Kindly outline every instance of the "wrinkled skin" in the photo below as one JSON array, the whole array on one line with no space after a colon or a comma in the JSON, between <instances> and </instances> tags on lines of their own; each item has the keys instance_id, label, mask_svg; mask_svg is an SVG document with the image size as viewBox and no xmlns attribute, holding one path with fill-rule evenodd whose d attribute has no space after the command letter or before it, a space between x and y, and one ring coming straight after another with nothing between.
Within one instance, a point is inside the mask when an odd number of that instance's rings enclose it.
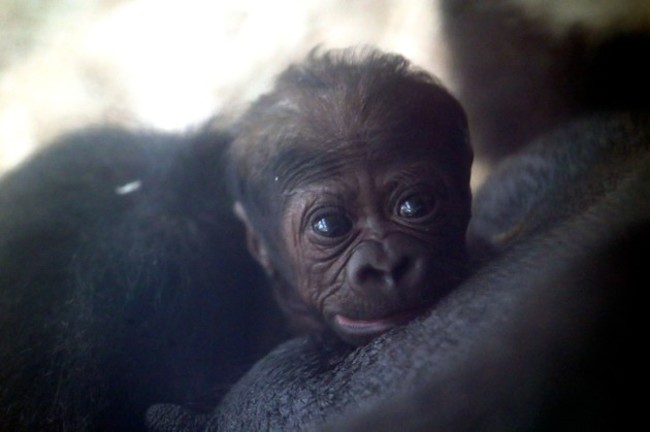
<instances>
[{"instance_id":1,"label":"wrinkled skin","mask_svg":"<svg viewBox=\"0 0 650 432\"><path fill-rule=\"evenodd\" d=\"M260 177L258 184L244 174L239 181L245 184L247 193L237 193L236 212L246 225L250 251L276 285L276 296L298 333L332 332L351 345L362 345L390 329L423 313L460 283L466 269L465 234L470 212L469 171L472 159L467 137L467 123L461 106L431 76L411 67L405 59L379 52L348 51L313 54L304 65L291 67L279 77L276 89L253 104L232 146L244 155L234 161Z\"/></svg>"},{"instance_id":2,"label":"wrinkled skin","mask_svg":"<svg viewBox=\"0 0 650 432\"><path fill-rule=\"evenodd\" d=\"M292 280L302 299L317 309L322 321L344 340L352 344L362 344L393 327L408 321L446 294L459 282L464 268L463 230L455 227L451 220L463 217L466 211L455 194L444 170L431 168L441 165L435 155L395 159L390 153L391 141L377 145L382 148L372 160L364 159L362 151L348 158L333 175L318 181L307 182L290 191L283 227L283 237L287 241L282 246L292 269ZM412 151L401 149L408 154L418 154L416 142ZM320 177L317 173L304 173L307 178Z\"/></svg>"}]
</instances>

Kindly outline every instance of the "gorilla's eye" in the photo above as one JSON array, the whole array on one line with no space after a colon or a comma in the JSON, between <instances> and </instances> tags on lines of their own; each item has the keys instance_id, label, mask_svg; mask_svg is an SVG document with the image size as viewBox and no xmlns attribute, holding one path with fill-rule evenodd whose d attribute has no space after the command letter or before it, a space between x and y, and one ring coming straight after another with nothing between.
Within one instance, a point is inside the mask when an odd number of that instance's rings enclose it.
<instances>
[{"instance_id":1,"label":"gorilla's eye","mask_svg":"<svg viewBox=\"0 0 650 432\"><path fill-rule=\"evenodd\" d=\"M432 213L435 209L435 204L429 197L422 195L410 195L399 203L397 211L400 217L411 219L415 219L424 217Z\"/></svg>"},{"instance_id":2,"label":"gorilla's eye","mask_svg":"<svg viewBox=\"0 0 650 432\"><path fill-rule=\"evenodd\" d=\"M344 236L352 229L352 223L348 217L342 212L333 212L331 211L326 213L322 213L314 217L311 225L314 232L320 236L332 238Z\"/></svg>"}]
</instances>

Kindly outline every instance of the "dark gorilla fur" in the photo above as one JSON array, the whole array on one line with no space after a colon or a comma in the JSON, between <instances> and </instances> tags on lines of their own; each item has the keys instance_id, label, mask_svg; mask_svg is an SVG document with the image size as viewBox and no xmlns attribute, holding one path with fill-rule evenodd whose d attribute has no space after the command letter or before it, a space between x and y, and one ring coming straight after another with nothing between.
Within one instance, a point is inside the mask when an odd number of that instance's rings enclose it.
<instances>
[{"instance_id":1,"label":"dark gorilla fur","mask_svg":"<svg viewBox=\"0 0 650 432\"><path fill-rule=\"evenodd\" d=\"M145 407L164 400L211 408L253 361L280 339L275 308L267 292L263 278L249 258L240 226L231 213L232 203L223 189L223 153L230 137L207 130L187 136L168 136L103 129L77 133L65 138L0 180L0 431L37 430L142 430Z\"/></svg>"},{"instance_id":2,"label":"dark gorilla fur","mask_svg":"<svg viewBox=\"0 0 650 432\"><path fill-rule=\"evenodd\" d=\"M629 391L631 383L638 381L646 368L641 360L639 343L644 335L643 303L638 297L650 280L645 270L650 242L650 116L625 114L590 118L545 137L520 155L512 157L476 197L471 235L475 244L482 244L491 261L472 276L427 316L383 335L367 345L353 349L331 340L304 338L288 342L263 359L237 384L211 416L196 416L181 407L155 406L148 411L152 429L160 431L203 430L235 431L272 430L392 431L397 430L422 431L437 430L474 431L531 430L612 430L629 427L645 419L640 399ZM500 218L503 211L512 212L514 217Z\"/></svg>"}]
</instances>

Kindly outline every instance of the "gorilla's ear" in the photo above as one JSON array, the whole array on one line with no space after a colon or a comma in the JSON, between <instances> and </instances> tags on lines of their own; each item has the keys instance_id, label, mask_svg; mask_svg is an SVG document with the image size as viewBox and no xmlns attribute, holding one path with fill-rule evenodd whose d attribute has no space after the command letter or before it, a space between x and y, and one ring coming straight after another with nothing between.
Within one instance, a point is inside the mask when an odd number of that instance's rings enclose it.
<instances>
[{"instance_id":1,"label":"gorilla's ear","mask_svg":"<svg viewBox=\"0 0 650 432\"><path fill-rule=\"evenodd\" d=\"M273 270L268 249L265 243L255 230L250 221L244 208L240 202L236 201L234 204L233 209L234 214L244 223L246 231L247 245L249 251L254 258L264 269L268 275L273 275Z\"/></svg>"}]
</instances>

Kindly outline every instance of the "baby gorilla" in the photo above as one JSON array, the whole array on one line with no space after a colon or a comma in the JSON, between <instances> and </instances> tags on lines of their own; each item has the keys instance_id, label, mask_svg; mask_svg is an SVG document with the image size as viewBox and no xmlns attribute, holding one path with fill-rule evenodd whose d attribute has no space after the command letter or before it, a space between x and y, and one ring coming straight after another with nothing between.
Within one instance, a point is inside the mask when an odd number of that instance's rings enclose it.
<instances>
[{"instance_id":1,"label":"baby gorilla","mask_svg":"<svg viewBox=\"0 0 650 432\"><path fill-rule=\"evenodd\" d=\"M249 249L274 283L275 295L294 329L300 332L331 330L353 346L363 344L391 328L404 323L431 307L460 282L466 268L465 233L470 213L469 181L472 152L469 143L466 117L460 104L429 74L411 66L405 58L372 50L312 52L304 64L290 67L278 77L274 91L259 98L239 120L231 150L231 180L236 200L235 211L246 225Z\"/></svg>"}]
</instances>

